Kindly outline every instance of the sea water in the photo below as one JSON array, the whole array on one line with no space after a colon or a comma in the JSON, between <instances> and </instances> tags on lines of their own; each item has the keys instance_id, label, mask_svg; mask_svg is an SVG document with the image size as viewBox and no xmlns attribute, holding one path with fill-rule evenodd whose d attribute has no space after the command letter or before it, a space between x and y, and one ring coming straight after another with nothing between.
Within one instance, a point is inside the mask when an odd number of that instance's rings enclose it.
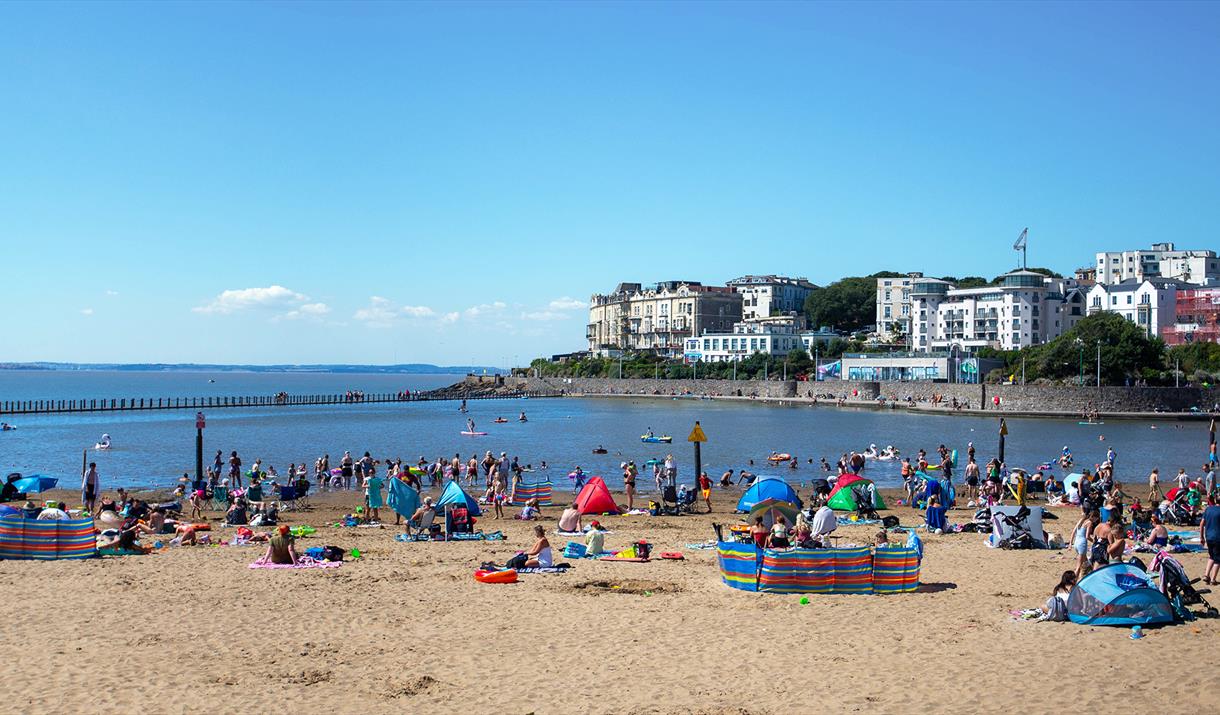
<instances>
[{"instance_id":1,"label":"sea water","mask_svg":"<svg viewBox=\"0 0 1220 715\"><path fill-rule=\"evenodd\" d=\"M810 405L779 405L753 401L615 397L471 400L468 414L459 414L457 401L207 410L203 463L211 465L216 450L239 452L247 468L257 457L285 475L290 461L309 466L325 452L336 466L344 451L414 464L419 459L506 453L539 469L533 478L551 477L558 502L571 483L567 476L577 465L587 474L604 476L613 490L622 489L620 464L631 459L640 467L640 491L648 491L653 483L646 460L675 456L681 483L693 482L693 445L685 440L698 419L709 440L701 446L703 467L715 481L727 469L780 474L796 485L824 475L818 460L824 456L832 465L843 452L892 445L911 457L922 447L932 456L940 443L959 451L958 482L969 442L974 442L980 466L997 453L998 418ZM0 472L41 473L62 478L61 485L76 488L83 458L97 462L105 486L170 486L195 467L194 410L2 416L19 429L0 433ZM0 371L0 399L138 398L341 393L351 389L368 393L429 389L456 382L457 376L307 373L189 373ZM1205 422L1115 421L1102 425L1076 425L1076 420L1009 418L1006 463L1029 469L1057 459L1063 446L1071 447L1078 467L1101 463L1109 446L1117 450L1117 474L1122 483L1142 485L1152 467L1160 467L1164 483L1182 466L1194 475L1206 457L1207 427ZM865 474L882 486L899 485L899 462L869 461ZM798 469L770 466L765 459L773 450L797 457ZM673 444L643 444L639 437L650 429L657 435L672 435ZM467 416L488 436L462 437ZM113 448L105 452L91 448L104 432L112 436ZM604 456L591 453L600 445L609 451ZM523 410L529 421L517 422Z\"/></svg>"}]
</instances>

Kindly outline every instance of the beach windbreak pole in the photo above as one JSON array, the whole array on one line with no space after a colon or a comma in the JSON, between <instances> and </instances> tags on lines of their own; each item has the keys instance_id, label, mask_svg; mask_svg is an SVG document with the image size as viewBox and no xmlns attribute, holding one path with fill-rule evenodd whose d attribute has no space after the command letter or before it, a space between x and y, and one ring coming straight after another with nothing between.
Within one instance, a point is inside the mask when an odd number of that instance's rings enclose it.
<instances>
[{"instance_id":1,"label":"beach windbreak pole","mask_svg":"<svg viewBox=\"0 0 1220 715\"><path fill-rule=\"evenodd\" d=\"M701 443L707 441L707 437L701 427L699 421L696 421L693 429L688 437L688 441L694 444L694 477L696 486L702 473L701 456Z\"/></svg>"},{"instance_id":2,"label":"beach windbreak pole","mask_svg":"<svg viewBox=\"0 0 1220 715\"><path fill-rule=\"evenodd\" d=\"M1004 418L1000 418L998 452L998 459L1001 464L1003 464L1005 460L1005 439L1008 433L1006 423Z\"/></svg>"},{"instance_id":3,"label":"beach windbreak pole","mask_svg":"<svg viewBox=\"0 0 1220 715\"><path fill-rule=\"evenodd\" d=\"M1209 447L1208 452L1209 458L1209 462L1212 467L1216 466L1217 458L1216 431L1216 421L1214 417L1210 419L1209 428Z\"/></svg>"}]
</instances>

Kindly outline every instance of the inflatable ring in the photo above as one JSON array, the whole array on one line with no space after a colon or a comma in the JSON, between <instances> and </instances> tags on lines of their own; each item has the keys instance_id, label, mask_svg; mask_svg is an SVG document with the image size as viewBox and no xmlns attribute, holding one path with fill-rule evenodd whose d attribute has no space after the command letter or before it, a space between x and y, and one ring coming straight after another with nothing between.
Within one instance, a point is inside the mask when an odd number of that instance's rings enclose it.
<instances>
[{"instance_id":1,"label":"inflatable ring","mask_svg":"<svg viewBox=\"0 0 1220 715\"><path fill-rule=\"evenodd\" d=\"M479 570L474 572L474 579L483 583L516 583L518 579L517 571L513 569L495 571Z\"/></svg>"},{"instance_id":2,"label":"inflatable ring","mask_svg":"<svg viewBox=\"0 0 1220 715\"><path fill-rule=\"evenodd\" d=\"M775 462L782 462L791 460L791 455L787 453L782 453L780 454L774 454L768 457L768 461Z\"/></svg>"}]
</instances>

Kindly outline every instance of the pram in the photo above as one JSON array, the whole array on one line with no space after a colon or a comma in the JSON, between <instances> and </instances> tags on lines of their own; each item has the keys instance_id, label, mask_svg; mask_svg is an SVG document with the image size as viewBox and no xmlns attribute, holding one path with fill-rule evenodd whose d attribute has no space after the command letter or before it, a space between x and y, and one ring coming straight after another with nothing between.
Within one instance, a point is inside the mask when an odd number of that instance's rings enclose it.
<instances>
[{"instance_id":1,"label":"pram","mask_svg":"<svg viewBox=\"0 0 1220 715\"><path fill-rule=\"evenodd\" d=\"M1000 540L997 546L1003 549L1030 549L1035 547L1035 543L1041 539L1035 539L1027 522L1030 512L1028 508L1023 506L1019 508L1015 515L1009 515L1002 512L997 512L992 516L993 524L1003 524L1012 530L1010 535ZM1002 531L998 527L993 531L997 534Z\"/></svg>"},{"instance_id":2,"label":"pram","mask_svg":"<svg viewBox=\"0 0 1220 715\"><path fill-rule=\"evenodd\" d=\"M1187 607L1193 605L1202 605L1205 609L1205 616L1211 618L1220 616L1220 611L1210 605L1202 595L1210 590L1199 590L1194 587L1195 580L1189 579L1182 565L1165 551L1160 551L1154 558L1149 569L1159 576L1159 588L1169 601L1177 617L1183 620L1193 620L1194 616Z\"/></svg>"},{"instance_id":3,"label":"pram","mask_svg":"<svg viewBox=\"0 0 1220 715\"><path fill-rule=\"evenodd\" d=\"M1178 495L1173 500L1168 503L1168 508L1162 512L1166 523L1175 525L1194 526L1198 523L1192 509L1186 502L1185 495L1186 491L1180 491Z\"/></svg>"},{"instance_id":4,"label":"pram","mask_svg":"<svg viewBox=\"0 0 1220 715\"><path fill-rule=\"evenodd\" d=\"M875 520L881 519L876 510L873 498L873 494L866 488L854 484L851 488L856 504L856 511L857 519L862 520L866 519Z\"/></svg>"}]
</instances>

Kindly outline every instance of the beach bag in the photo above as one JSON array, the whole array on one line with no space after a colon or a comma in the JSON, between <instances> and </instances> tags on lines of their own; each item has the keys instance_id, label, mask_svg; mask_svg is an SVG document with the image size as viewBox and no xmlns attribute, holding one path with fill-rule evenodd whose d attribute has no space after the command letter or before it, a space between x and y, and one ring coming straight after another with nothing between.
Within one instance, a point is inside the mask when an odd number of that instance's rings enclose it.
<instances>
[{"instance_id":1,"label":"beach bag","mask_svg":"<svg viewBox=\"0 0 1220 715\"><path fill-rule=\"evenodd\" d=\"M523 568L528 560L528 556L524 553L519 553L508 560L506 564L506 568L511 569Z\"/></svg>"},{"instance_id":2,"label":"beach bag","mask_svg":"<svg viewBox=\"0 0 1220 715\"><path fill-rule=\"evenodd\" d=\"M647 560L650 558L651 550L651 544L645 541L641 540L634 545L635 557Z\"/></svg>"},{"instance_id":3,"label":"beach bag","mask_svg":"<svg viewBox=\"0 0 1220 715\"><path fill-rule=\"evenodd\" d=\"M569 541L566 545L563 554L565 558L582 558L586 555L587 547L583 544L573 541Z\"/></svg>"},{"instance_id":4,"label":"beach bag","mask_svg":"<svg viewBox=\"0 0 1220 715\"><path fill-rule=\"evenodd\" d=\"M661 507L659 503L654 501L649 501L649 514L652 516L659 516L661 512Z\"/></svg>"},{"instance_id":5,"label":"beach bag","mask_svg":"<svg viewBox=\"0 0 1220 715\"><path fill-rule=\"evenodd\" d=\"M322 547L323 553L323 561L342 562L344 559L345 551L337 546L327 545Z\"/></svg>"}]
</instances>

